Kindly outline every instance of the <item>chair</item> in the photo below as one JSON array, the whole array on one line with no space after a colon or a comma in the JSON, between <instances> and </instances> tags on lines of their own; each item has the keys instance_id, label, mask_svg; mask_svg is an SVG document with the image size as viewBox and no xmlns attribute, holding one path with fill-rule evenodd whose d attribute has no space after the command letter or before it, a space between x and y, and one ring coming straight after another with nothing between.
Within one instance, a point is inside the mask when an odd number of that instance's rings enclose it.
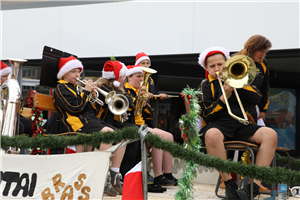
<instances>
[{"instance_id":1,"label":"chair","mask_svg":"<svg viewBox=\"0 0 300 200\"><path fill-rule=\"evenodd\" d=\"M239 150L240 151L247 151L251 153L251 163L254 164L255 164L255 156L254 152L257 152L259 149L259 145L252 143L240 141L226 141L228 142L224 142L224 144L226 152L231 151ZM288 159L287 168L288 170L290 167L290 156L288 152L291 150L287 148L277 147L276 150L276 152L283 152L287 155ZM219 186L221 178L221 176L219 176L215 190L215 194L220 198L227 198L223 195L218 194ZM251 179L250 184L251 194L251 198L249 199L253 199L253 179ZM276 157L274 154L273 160L271 166L274 167L276 166ZM240 188L242 184L238 181L237 182L239 188ZM272 184L272 190L275 190L275 184ZM267 194L272 194L269 192L262 192L260 193ZM237 180L239 179L238 177Z\"/></svg>"}]
</instances>

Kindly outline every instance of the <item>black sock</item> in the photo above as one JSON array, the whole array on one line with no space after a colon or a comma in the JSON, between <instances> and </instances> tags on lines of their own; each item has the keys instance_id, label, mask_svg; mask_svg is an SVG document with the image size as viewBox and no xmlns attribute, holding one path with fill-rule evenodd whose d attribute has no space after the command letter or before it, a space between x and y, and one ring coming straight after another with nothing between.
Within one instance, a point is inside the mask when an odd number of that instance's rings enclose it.
<instances>
[{"instance_id":1,"label":"black sock","mask_svg":"<svg viewBox=\"0 0 300 200\"><path fill-rule=\"evenodd\" d=\"M172 173L165 173L163 174L167 179L172 180L173 180L174 177L173 177Z\"/></svg>"},{"instance_id":2,"label":"black sock","mask_svg":"<svg viewBox=\"0 0 300 200\"><path fill-rule=\"evenodd\" d=\"M235 181L232 177L232 179L227 180L229 181L224 181L225 185L226 185L231 181L233 180L235 183Z\"/></svg>"}]
</instances>

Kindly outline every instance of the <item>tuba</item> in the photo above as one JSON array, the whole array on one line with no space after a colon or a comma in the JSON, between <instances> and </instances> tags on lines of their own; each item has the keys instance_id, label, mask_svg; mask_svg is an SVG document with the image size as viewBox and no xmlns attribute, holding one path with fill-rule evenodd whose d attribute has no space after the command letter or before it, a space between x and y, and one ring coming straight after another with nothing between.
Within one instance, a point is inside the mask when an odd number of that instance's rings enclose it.
<instances>
[{"instance_id":1,"label":"tuba","mask_svg":"<svg viewBox=\"0 0 300 200\"><path fill-rule=\"evenodd\" d=\"M128 115L126 119L126 113L129 107L129 102L127 98L124 95L118 94L114 91L109 92L109 93L97 87L98 88L94 90L98 97L98 92L100 92L105 98L105 103L108 104L108 107L111 112L115 115L122 115L125 121L126 120L128 119ZM85 80L81 80L78 78L77 77L78 82L77 89L79 93L81 93L86 83L86 81ZM95 102L103 106L104 104L101 100L95 97L91 94L89 96L89 102L91 103L95 103Z\"/></svg>"},{"instance_id":2,"label":"tuba","mask_svg":"<svg viewBox=\"0 0 300 200\"><path fill-rule=\"evenodd\" d=\"M236 55L226 61L223 67L222 72L222 77L223 81L235 89L234 90L238 102L240 107L243 114L244 119L241 118L233 114L229 105L221 80L219 73L220 72L216 72L217 77L221 87L222 93L223 93L227 109L230 116L242 123L246 125L250 124L249 123L248 118L244 110L243 106L237 93L236 88L241 88L245 87L253 82L255 78L256 74L256 66L254 62L250 57L243 55Z\"/></svg>"},{"instance_id":3,"label":"tuba","mask_svg":"<svg viewBox=\"0 0 300 200\"><path fill-rule=\"evenodd\" d=\"M140 67L144 72L144 78L142 82L141 83L140 88L138 92L138 96L136 102L136 106L134 112L134 116L137 116L141 114L142 112L143 107L145 102L147 98L147 94L141 95L141 88L142 86L146 86L148 82L148 80L151 75L152 74L157 73L157 71L153 69L144 67Z\"/></svg>"},{"instance_id":4,"label":"tuba","mask_svg":"<svg viewBox=\"0 0 300 200\"><path fill-rule=\"evenodd\" d=\"M21 101L21 92L19 84L17 80L19 72L19 69L24 62L27 62L27 60L17 59L7 59L10 63L12 69L12 73L8 77L8 78L1 86L1 95L0 122L1 134L7 136L12 137L19 132L20 109ZM5 152L8 154L19 154L20 150L17 148L8 147L10 148Z\"/></svg>"}]
</instances>

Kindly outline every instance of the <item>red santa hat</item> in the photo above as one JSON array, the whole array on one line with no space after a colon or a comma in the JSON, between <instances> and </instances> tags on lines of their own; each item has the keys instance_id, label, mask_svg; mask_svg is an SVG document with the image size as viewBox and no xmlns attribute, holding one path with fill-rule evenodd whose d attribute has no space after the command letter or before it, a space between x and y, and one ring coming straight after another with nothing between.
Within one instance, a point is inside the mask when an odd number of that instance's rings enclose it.
<instances>
[{"instance_id":1,"label":"red santa hat","mask_svg":"<svg viewBox=\"0 0 300 200\"><path fill-rule=\"evenodd\" d=\"M207 58L215 54L221 54L225 56L226 60L228 60L230 58L229 53L229 51L223 47L219 46L213 46L215 47L211 47L204 50L200 55L198 59L198 63L206 70L205 66L206 64ZM205 74L205 78L209 77L208 76L208 71L206 71Z\"/></svg>"},{"instance_id":2,"label":"red santa hat","mask_svg":"<svg viewBox=\"0 0 300 200\"><path fill-rule=\"evenodd\" d=\"M119 78L125 75L126 75L127 68L126 67L122 62L116 61L107 61L104 65L102 73L102 77L108 79L116 79L113 83L115 87L120 87L120 85Z\"/></svg>"},{"instance_id":3,"label":"red santa hat","mask_svg":"<svg viewBox=\"0 0 300 200\"><path fill-rule=\"evenodd\" d=\"M82 64L79 60L72 56L71 56L67 58L60 58L58 67L59 73L58 71L57 77L58 79L62 79L62 76L69 72L70 71L74 69L80 69L80 73L81 73L83 69L83 65Z\"/></svg>"},{"instance_id":4,"label":"red santa hat","mask_svg":"<svg viewBox=\"0 0 300 200\"><path fill-rule=\"evenodd\" d=\"M142 66L139 65L131 65L127 66L127 69L126 76L129 76L133 74L137 73L141 72L139 73L143 73L143 71L140 67Z\"/></svg>"},{"instance_id":5,"label":"red santa hat","mask_svg":"<svg viewBox=\"0 0 300 200\"><path fill-rule=\"evenodd\" d=\"M8 67L2 60L1 63L1 68L0 72L1 76L5 76L11 73L12 73L12 71L11 67Z\"/></svg>"},{"instance_id":6,"label":"red santa hat","mask_svg":"<svg viewBox=\"0 0 300 200\"><path fill-rule=\"evenodd\" d=\"M151 67L151 61L148 55L143 52L140 53L139 52L136 56L136 60L135 65L138 65L141 61L145 60L149 60L150 64Z\"/></svg>"},{"instance_id":7,"label":"red santa hat","mask_svg":"<svg viewBox=\"0 0 300 200\"><path fill-rule=\"evenodd\" d=\"M225 56L226 60L230 58L229 53L229 51L223 47L219 46L214 46L216 47L211 47L204 50L200 55L198 59L198 63L205 69L206 62L208 57L219 53Z\"/></svg>"}]
</instances>

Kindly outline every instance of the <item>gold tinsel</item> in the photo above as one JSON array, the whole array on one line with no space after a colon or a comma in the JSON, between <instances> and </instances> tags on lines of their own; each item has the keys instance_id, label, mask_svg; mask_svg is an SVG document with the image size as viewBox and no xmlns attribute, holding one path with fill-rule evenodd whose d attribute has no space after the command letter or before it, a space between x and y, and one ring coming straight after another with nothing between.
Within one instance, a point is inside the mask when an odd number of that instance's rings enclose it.
<instances>
[{"instance_id":1,"label":"gold tinsel","mask_svg":"<svg viewBox=\"0 0 300 200\"><path fill-rule=\"evenodd\" d=\"M251 155L248 151L246 151L243 153L243 157L242 155L241 159L244 164L251 164L251 159L250 161ZM244 179L246 177L241 176L241 179Z\"/></svg>"}]
</instances>

